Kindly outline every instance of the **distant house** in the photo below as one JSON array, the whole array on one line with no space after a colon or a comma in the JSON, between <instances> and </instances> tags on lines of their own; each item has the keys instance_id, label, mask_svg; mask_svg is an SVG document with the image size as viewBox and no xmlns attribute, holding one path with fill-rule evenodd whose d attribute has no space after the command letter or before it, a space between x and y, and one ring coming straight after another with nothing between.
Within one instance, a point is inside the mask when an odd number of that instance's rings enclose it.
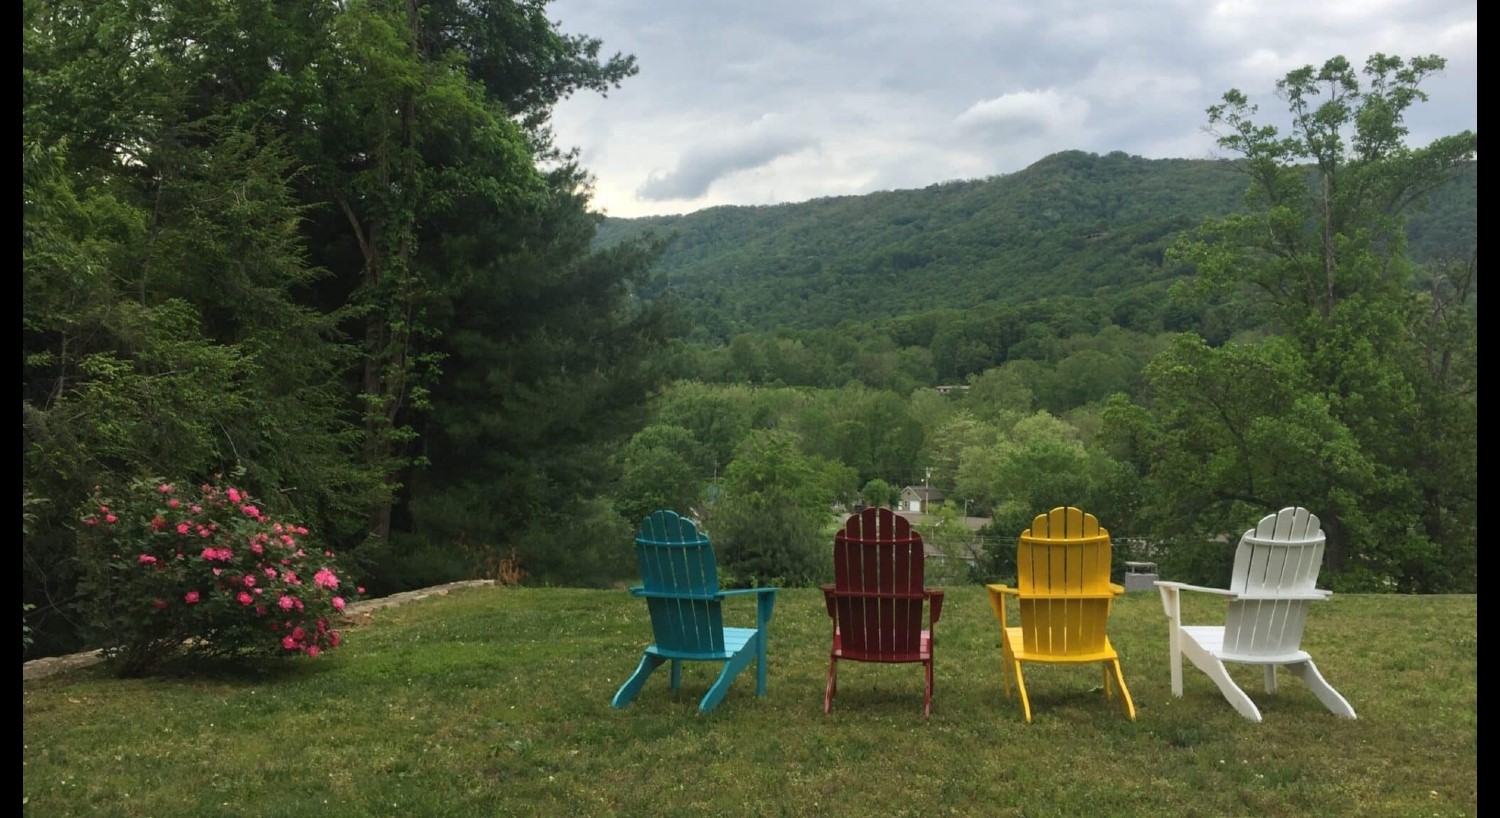
<instances>
[{"instance_id":1,"label":"distant house","mask_svg":"<svg viewBox=\"0 0 1500 818\"><path fill-rule=\"evenodd\" d=\"M900 493L898 510L902 511L926 514L944 501L945 495L941 490L927 485L919 486L905 486Z\"/></svg>"}]
</instances>

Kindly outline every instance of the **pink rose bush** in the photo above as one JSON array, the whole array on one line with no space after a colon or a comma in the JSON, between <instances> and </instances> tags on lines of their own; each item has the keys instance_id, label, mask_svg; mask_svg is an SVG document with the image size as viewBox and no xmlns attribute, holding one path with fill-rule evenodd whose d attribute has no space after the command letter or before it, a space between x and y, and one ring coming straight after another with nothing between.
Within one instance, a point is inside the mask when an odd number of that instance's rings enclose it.
<instances>
[{"instance_id":1,"label":"pink rose bush","mask_svg":"<svg viewBox=\"0 0 1500 818\"><path fill-rule=\"evenodd\" d=\"M364 590L350 581L334 554L316 542L307 528L274 518L242 487L206 483L194 489L159 479L136 482L119 497L96 496L84 507L79 532L86 573L82 586L91 625L104 648L103 655L120 675L142 675L179 651L231 657L304 656L315 658L338 646L343 640L337 626L347 605Z\"/></svg>"}]
</instances>

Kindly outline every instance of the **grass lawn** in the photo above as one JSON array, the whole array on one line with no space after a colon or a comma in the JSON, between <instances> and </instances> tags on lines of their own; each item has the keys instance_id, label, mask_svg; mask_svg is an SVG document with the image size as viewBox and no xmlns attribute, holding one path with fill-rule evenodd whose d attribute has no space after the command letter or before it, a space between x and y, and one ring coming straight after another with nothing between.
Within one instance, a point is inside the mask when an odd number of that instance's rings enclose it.
<instances>
[{"instance_id":1,"label":"grass lawn","mask_svg":"<svg viewBox=\"0 0 1500 818\"><path fill-rule=\"evenodd\" d=\"M718 711L701 716L696 703L719 672L717 663L688 663L675 693L660 669L629 708L613 711L608 703L651 639L645 605L622 591L475 587L378 611L347 631L345 645L323 657L242 669L194 665L148 680L117 680L95 667L23 683L23 815L53 816L710 816L1288 816L1477 816L1477 597L1340 595L1313 607L1303 645L1360 716L1354 721L1335 718L1289 673L1275 696L1264 694L1256 667L1229 667L1264 713L1259 725L1240 718L1204 673L1186 665L1184 699L1170 696L1166 620L1156 593L1132 592L1118 602L1109 628L1139 715L1133 723L1102 691L1099 668L1026 665L1034 723L1002 692L998 629L981 586L951 586L937 633L934 713L923 719L921 666L842 663L832 714L821 712L831 628L817 589L783 589L771 627L769 696L754 697L754 666L739 676ZM1223 603L1188 594L1185 622L1212 624ZM730 601L730 624L753 624L753 599Z\"/></svg>"}]
</instances>

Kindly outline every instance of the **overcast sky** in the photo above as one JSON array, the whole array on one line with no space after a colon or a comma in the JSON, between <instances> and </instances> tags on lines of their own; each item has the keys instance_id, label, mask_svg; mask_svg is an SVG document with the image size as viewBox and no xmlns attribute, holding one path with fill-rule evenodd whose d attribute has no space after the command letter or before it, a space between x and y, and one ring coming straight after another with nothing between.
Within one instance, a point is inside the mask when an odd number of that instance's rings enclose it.
<instances>
[{"instance_id":1,"label":"overcast sky","mask_svg":"<svg viewBox=\"0 0 1500 818\"><path fill-rule=\"evenodd\" d=\"M1477 0L799 0L552 0L547 13L565 32L600 38L604 54L635 54L640 71L605 97L587 92L560 103L553 117L559 144L580 147L582 163L595 175L594 207L618 218L689 212L712 206L769 204L904 188L1015 172L1054 152L1075 149L1103 154L1116 150L1151 158L1220 156L1205 131L1205 109L1232 87L1247 93L1269 123L1286 112L1273 87L1286 71L1341 55L1360 67L1371 52L1408 57L1436 54L1449 60L1445 71L1422 85L1432 98L1409 111L1410 144L1477 127Z\"/></svg>"}]
</instances>

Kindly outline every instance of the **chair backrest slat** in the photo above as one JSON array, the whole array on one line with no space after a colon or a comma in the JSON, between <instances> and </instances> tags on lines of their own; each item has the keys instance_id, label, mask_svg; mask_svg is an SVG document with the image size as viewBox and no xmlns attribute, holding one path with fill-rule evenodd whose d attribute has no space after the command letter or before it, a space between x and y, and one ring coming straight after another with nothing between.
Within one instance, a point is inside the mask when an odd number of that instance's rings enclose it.
<instances>
[{"instance_id":1,"label":"chair backrest slat","mask_svg":"<svg viewBox=\"0 0 1500 818\"><path fill-rule=\"evenodd\" d=\"M1302 507L1288 507L1262 518L1256 527L1245 532L1237 547L1230 587L1231 592L1248 598L1229 602L1223 649L1228 653L1243 655L1278 655L1299 649L1306 619L1309 599L1277 599L1281 594L1304 594L1315 589L1322 562L1326 539L1317 516Z\"/></svg>"},{"instance_id":2,"label":"chair backrest slat","mask_svg":"<svg viewBox=\"0 0 1500 818\"><path fill-rule=\"evenodd\" d=\"M909 521L887 508L870 508L849 518L844 529L836 534L834 546L835 592L835 612L844 651L862 654L909 654L919 651L922 626L924 567L923 543L919 533L911 529Z\"/></svg>"},{"instance_id":3,"label":"chair backrest slat","mask_svg":"<svg viewBox=\"0 0 1500 818\"><path fill-rule=\"evenodd\" d=\"M692 653L722 653L725 649L721 602L713 596L719 591L716 560L710 539L699 531L694 523L669 510L659 510L646 517L639 528L635 543L656 644L662 649Z\"/></svg>"},{"instance_id":4,"label":"chair backrest slat","mask_svg":"<svg viewBox=\"0 0 1500 818\"><path fill-rule=\"evenodd\" d=\"M1112 554L1109 532L1098 524L1097 517L1073 507L1059 507L1034 518L1033 525L1022 533L1018 541L1017 576L1023 645L1026 650L1061 655L1075 655L1100 651L1106 642L1106 624L1112 602L1110 578Z\"/></svg>"}]
</instances>

